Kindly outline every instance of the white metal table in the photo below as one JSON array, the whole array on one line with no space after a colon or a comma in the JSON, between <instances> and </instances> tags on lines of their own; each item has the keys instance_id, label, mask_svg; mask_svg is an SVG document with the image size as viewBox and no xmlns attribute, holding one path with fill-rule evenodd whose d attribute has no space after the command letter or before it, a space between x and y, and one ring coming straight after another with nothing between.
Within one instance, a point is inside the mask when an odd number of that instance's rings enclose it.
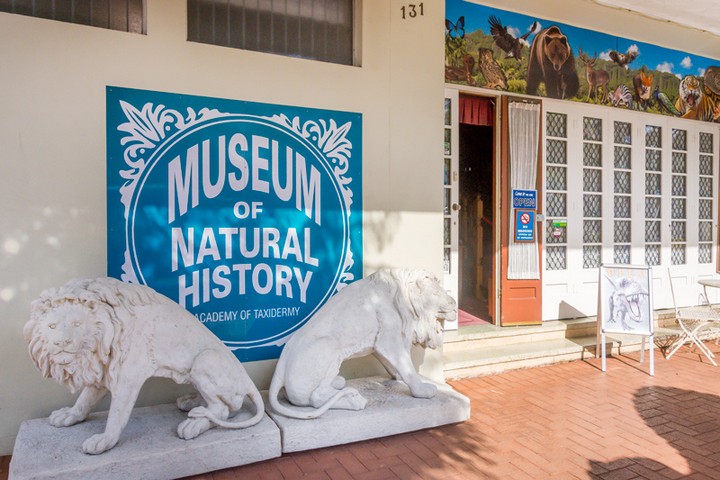
<instances>
[{"instance_id":1,"label":"white metal table","mask_svg":"<svg viewBox=\"0 0 720 480\"><path fill-rule=\"evenodd\" d=\"M709 305L709 298L707 292L707 287L716 288L720 288L720 279L701 279L697 282L703 286L704 299Z\"/></svg>"}]
</instances>

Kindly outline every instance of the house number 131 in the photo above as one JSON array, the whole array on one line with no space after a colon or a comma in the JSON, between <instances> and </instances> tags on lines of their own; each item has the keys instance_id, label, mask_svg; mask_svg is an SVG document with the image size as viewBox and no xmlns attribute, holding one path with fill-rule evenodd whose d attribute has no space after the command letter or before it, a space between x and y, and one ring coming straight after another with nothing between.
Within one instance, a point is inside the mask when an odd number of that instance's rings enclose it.
<instances>
[{"instance_id":1,"label":"house number 131","mask_svg":"<svg viewBox=\"0 0 720 480\"><path fill-rule=\"evenodd\" d=\"M422 2L418 4L410 4L401 7L402 19L413 18L424 15L424 6Z\"/></svg>"}]
</instances>

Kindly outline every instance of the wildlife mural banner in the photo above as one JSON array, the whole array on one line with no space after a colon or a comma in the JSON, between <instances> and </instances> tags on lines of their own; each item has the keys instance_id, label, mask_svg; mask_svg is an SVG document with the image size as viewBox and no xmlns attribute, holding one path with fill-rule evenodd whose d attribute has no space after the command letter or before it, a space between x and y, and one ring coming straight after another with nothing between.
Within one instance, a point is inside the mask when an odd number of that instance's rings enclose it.
<instances>
[{"instance_id":1,"label":"wildlife mural banner","mask_svg":"<svg viewBox=\"0 0 720 480\"><path fill-rule=\"evenodd\" d=\"M445 26L445 82L523 94L597 104L706 121L720 121L720 61L590 30L486 6L465 0L447 0Z\"/></svg>"}]
</instances>

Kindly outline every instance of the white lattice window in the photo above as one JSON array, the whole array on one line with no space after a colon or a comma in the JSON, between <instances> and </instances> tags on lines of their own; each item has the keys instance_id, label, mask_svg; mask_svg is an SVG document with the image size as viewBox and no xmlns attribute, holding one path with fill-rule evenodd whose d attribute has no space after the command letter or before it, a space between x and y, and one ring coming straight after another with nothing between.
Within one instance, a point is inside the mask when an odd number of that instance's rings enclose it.
<instances>
[{"instance_id":1,"label":"white lattice window","mask_svg":"<svg viewBox=\"0 0 720 480\"><path fill-rule=\"evenodd\" d=\"M603 191L602 180L603 173L602 168L602 118L583 117L583 269L589 269L598 268L602 262L602 195Z\"/></svg>"},{"instance_id":2,"label":"white lattice window","mask_svg":"<svg viewBox=\"0 0 720 480\"><path fill-rule=\"evenodd\" d=\"M671 265L685 265L687 261L687 211L688 195L687 191L688 177L687 130L672 128L671 195Z\"/></svg>"},{"instance_id":3,"label":"white lattice window","mask_svg":"<svg viewBox=\"0 0 720 480\"><path fill-rule=\"evenodd\" d=\"M631 246L632 238L631 234L632 178L631 168L632 138L631 124L627 122L614 121L613 128L614 137L613 154L613 187L614 197L613 252L613 263L618 264L631 264Z\"/></svg>"},{"instance_id":4,"label":"white lattice window","mask_svg":"<svg viewBox=\"0 0 720 480\"><path fill-rule=\"evenodd\" d=\"M712 263L712 220L713 216L712 205L713 194L714 190L713 185L713 163L714 137L713 133L699 132L699 164L698 187L699 196L698 219L698 264L708 264Z\"/></svg>"},{"instance_id":5,"label":"white lattice window","mask_svg":"<svg viewBox=\"0 0 720 480\"><path fill-rule=\"evenodd\" d=\"M646 125L645 130L645 208L645 230L644 234L645 246L645 264L652 266L661 265L662 217L662 126Z\"/></svg>"},{"instance_id":6,"label":"white lattice window","mask_svg":"<svg viewBox=\"0 0 720 480\"><path fill-rule=\"evenodd\" d=\"M567 114L548 112L546 116L546 153L545 184L546 206L546 251L545 270L565 270L567 266L567 231L566 231L568 183L567 166Z\"/></svg>"}]
</instances>

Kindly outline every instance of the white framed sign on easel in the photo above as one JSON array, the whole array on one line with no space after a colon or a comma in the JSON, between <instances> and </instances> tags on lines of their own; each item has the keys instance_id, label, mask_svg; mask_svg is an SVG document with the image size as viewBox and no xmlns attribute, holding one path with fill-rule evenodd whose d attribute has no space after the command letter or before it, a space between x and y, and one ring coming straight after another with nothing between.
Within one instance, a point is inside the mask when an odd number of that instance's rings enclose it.
<instances>
[{"instance_id":1,"label":"white framed sign on easel","mask_svg":"<svg viewBox=\"0 0 720 480\"><path fill-rule=\"evenodd\" d=\"M646 266L624 265L602 265L599 270L597 339L600 352L602 360L602 372L606 371L606 334L642 335L640 362L643 363L646 342L649 338L650 375L654 377L654 326L652 305L653 301L650 267Z\"/></svg>"}]
</instances>

